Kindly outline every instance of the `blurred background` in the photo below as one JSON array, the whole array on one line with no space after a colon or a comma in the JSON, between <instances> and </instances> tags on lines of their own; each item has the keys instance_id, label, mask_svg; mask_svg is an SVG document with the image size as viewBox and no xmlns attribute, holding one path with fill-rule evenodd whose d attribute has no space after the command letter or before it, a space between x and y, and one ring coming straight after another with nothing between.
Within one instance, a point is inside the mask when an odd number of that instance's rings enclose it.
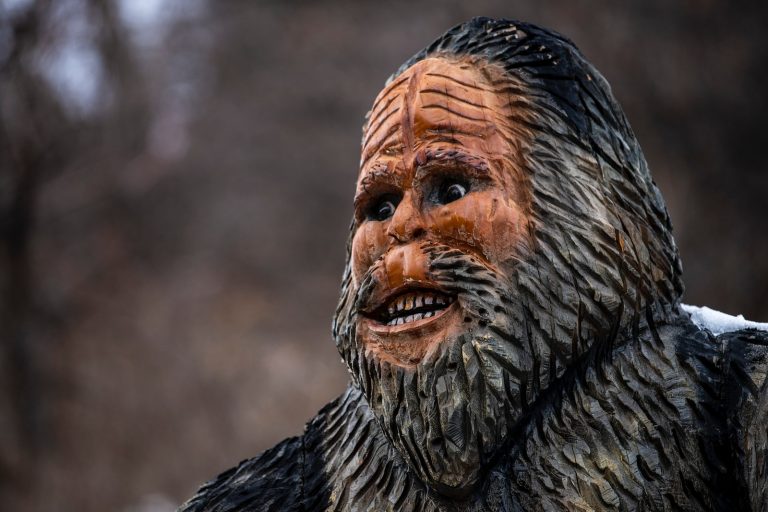
<instances>
[{"instance_id":1,"label":"blurred background","mask_svg":"<svg viewBox=\"0 0 768 512\"><path fill-rule=\"evenodd\" d=\"M768 103L768 3L647 0L628 2L565 1L408 1L40 0L0 0L0 502L4 511L169 512L213 475L301 430L305 421L344 388L348 377L330 338L330 320L337 298L357 167L362 118L387 77L400 63L451 26L478 14L534 21L569 36L608 79L626 111L670 209L685 267L686 301L768 321L768 166L766 162Z\"/></svg>"}]
</instances>

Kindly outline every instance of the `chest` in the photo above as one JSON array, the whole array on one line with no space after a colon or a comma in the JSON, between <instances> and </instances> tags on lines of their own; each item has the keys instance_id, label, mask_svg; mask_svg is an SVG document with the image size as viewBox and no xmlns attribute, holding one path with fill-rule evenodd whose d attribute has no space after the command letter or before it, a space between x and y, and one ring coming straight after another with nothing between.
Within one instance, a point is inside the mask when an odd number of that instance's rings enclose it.
<instances>
[{"instance_id":1,"label":"chest","mask_svg":"<svg viewBox=\"0 0 768 512\"><path fill-rule=\"evenodd\" d=\"M343 500L334 503L335 510L434 510L464 512L490 510L530 511L683 510L733 510L734 498L727 494L728 482L732 477L722 411L717 406L720 387L715 371L707 371L705 362L688 362L646 345L641 349L616 353L608 365L596 366L574 377L572 381L556 389L540 409L530 415L508 454L491 469L482 488L468 500L459 502L441 498L412 477L405 468L389 461L382 467L373 466L359 473L356 483L350 489L369 489L373 492L336 494Z\"/></svg>"}]
</instances>

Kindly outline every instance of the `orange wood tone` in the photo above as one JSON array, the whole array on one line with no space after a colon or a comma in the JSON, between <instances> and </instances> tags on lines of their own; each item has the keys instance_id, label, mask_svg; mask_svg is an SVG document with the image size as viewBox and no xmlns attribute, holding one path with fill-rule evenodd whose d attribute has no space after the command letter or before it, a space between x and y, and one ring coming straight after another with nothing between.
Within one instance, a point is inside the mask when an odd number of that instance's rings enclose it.
<instances>
[{"instance_id":1,"label":"orange wood tone","mask_svg":"<svg viewBox=\"0 0 768 512\"><path fill-rule=\"evenodd\" d=\"M424 244L438 244L452 247L481 259L486 266L500 272L530 247L528 220L530 189L521 161L532 135L521 125L510 120L525 118L524 98L509 92L510 78L499 68L484 61L437 57L420 61L400 75L379 94L370 113L364 132L360 172L355 201L357 228L352 243L353 285L357 287L366 273L373 270L378 284L371 303L394 294L407 284L425 288L435 287L429 277L428 260L423 250ZM461 315L455 308L421 328L387 328L368 318L361 318L359 328L369 352L396 364L409 366L418 363L437 342L463 330ZM445 205L433 200L438 181L454 178L469 184L468 194ZM381 197L394 196L399 201L391 217L381 220L367 218L367 212Z\"/></svg>"}]
</instances>

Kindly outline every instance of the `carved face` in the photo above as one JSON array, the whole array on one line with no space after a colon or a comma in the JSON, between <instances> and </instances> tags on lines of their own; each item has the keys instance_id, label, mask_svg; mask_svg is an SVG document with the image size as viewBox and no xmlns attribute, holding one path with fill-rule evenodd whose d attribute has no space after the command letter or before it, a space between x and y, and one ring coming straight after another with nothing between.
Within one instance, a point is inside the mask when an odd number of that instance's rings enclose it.
<instances>
[{"instance_id":1,"label":"carved face","mask_svg":"<svg viewBox=\"0 0 768 512\"><path fill-rule=\"evenodd\" d=\"M438 344L469 330L460 300L431 279L426 247L440 245L460 252L489 269L502 273L517 257L526 243L525 185L513 157L517 150L516 134L504 128L511 108L488 82L494 69L432 57L413 66L382 92L372 108L363 144L362 163L355 200L356 219L359 226L353 238L351 259L354 284L359 284L370 271L375 284L363 306L358 331L370 355L407 367L417 364Z\"/></svg>"}]
</instances>

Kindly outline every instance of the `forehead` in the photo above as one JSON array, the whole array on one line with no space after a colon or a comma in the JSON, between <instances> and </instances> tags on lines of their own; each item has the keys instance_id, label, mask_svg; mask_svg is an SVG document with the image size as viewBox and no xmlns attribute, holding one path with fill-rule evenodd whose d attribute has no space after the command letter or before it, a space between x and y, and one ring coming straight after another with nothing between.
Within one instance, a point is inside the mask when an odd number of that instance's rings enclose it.
<instances>
[{"instance_id":1,"label":"forehead","mask_svg":"<svg viewBox=\"0 0 768 512\"><path fill-rule=\"evenodd\" d=\"M436 57L423 60L409 68L391 82L377 97L371 110L364 134L361 161L361 173L374 164L380 166L385 161L395 159L407 162L430 148L448 145L453 149L464 148L467 152L493 159L509 152L513 138L507 129L512 99L503 86L509 81L498 66L483 62Z\"/></svg>"}]
</instances>

